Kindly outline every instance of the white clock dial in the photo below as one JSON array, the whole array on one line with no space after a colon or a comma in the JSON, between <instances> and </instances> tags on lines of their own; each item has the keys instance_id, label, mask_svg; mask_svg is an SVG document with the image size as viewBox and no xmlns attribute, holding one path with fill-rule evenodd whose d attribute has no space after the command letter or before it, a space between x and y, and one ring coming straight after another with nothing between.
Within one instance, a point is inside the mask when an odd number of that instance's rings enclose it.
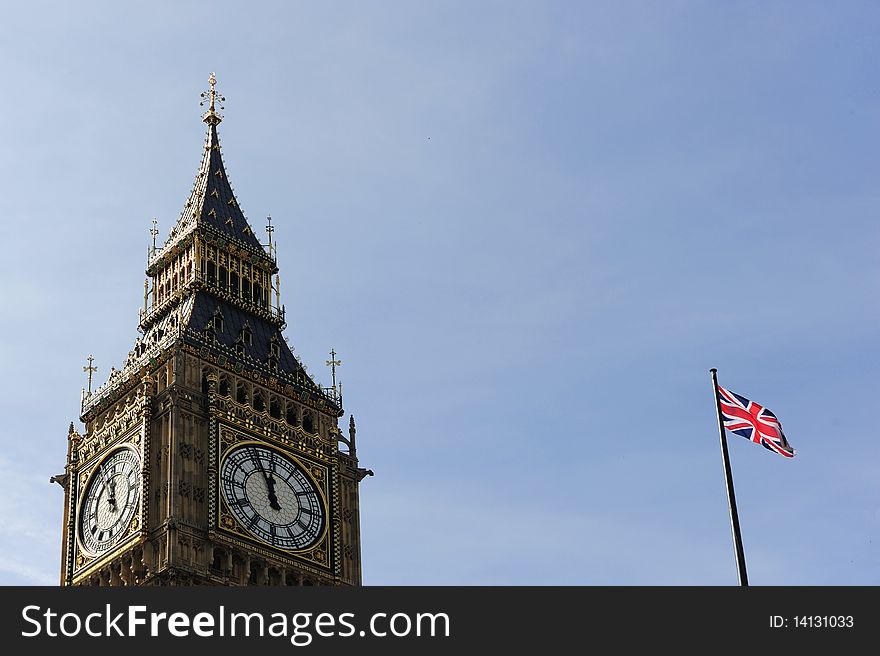
<instances>
[{"instance_id":1,"label":"white clock dial","mask_svg":"<svg viewBox=\"0 0 880 656\"><path fill-rule=\"evenodd\" d=\"M93 555L99 555L107 551L125 535L138 504L140 485L140 460L135 450L124 448L116 451L100 463L91 476L85 489L80 506L78 527L82 546Z\"/></svg>"},{"instance_id":2,"label":"white clock dial","mask_svg":"<svg viewBox=\"0 0 880 656\"><path fill-rule=\"evenodd\" d=\"M224 459L220 473L222 493L226 503L240 524L260 541L284 550L302 550L314 544L324 532L325 514L321 495L310 478L293 459L275 450L256 444L235 447Z\"/></svg>"}]
</instances>

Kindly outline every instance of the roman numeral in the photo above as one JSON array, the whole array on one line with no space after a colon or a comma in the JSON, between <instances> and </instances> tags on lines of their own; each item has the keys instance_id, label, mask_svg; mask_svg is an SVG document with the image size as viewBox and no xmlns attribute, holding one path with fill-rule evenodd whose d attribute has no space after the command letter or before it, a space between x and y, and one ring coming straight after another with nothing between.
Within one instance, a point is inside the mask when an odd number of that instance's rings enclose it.
<instances>
[{"instance_id":1,"label":"roman numeral","mask_svg":"<svg viewBox=\"0 0 880 656\"><path fill-rule=\"evenodd\" d=\"M249 448L248 453L255 468L262 470L263 469L263 465L258 452L255 448Z\"/></svg>"}]
</instances>

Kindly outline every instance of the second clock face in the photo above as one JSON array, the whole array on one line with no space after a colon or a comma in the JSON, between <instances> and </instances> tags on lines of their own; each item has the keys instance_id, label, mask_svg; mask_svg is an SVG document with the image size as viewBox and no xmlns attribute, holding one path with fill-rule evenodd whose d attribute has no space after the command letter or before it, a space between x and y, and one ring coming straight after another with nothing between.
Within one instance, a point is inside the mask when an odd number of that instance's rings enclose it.
<instances>
[{"instance_id":1,"label":"second clock face","mask_svg":"<svg viewBox=\"0 0 880 656\"><path fill-rule=\"evenodd\" d=\"M309 477L294 460L272 449L256 444L235 447L223 460L220 473L222 494L231 511L242 526L261 541L278 548L288 550L306 549L320 538L324 530L325 514L321 496Z\"/></svg>"}]
</instances>

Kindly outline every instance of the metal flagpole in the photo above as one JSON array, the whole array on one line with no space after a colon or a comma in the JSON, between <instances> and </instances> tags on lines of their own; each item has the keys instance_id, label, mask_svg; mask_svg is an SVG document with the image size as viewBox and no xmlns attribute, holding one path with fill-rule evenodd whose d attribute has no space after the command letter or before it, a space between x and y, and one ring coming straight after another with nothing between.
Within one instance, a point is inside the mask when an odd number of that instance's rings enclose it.
<instances>
[{"instance_id":1,"label":"metal flagpole","mask_svg":"<svg viewBox=\"0 0 880 656\"><path fill-rule=\"evenodd\" d=\"M730 463L718 392L717 369L710 369L718 423L722 455L726 482L730 516L739 582L739 586L748 586L747 572L736 504L734 488Z\"/></svg>"}]
</instances>

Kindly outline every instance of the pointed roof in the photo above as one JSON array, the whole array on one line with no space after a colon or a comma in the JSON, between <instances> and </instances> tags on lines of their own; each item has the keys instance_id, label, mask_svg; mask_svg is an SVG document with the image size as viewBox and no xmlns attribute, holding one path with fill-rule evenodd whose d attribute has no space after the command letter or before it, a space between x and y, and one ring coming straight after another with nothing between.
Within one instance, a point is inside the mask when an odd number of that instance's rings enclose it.
<instances>
[{"instance_id":1,"label":"pointed roof","mask_svg":"<svg viewBox=\"0 0 880 656\"><path fill-rule=\"evenodd\" d=\"M284 386L291 385L301 401L322 402L329 411L342 414L341 399L315 382L292 351L279 327L207 292L199 291L186 297L180 304L148 328L144 335L137 338L122 369L113 371L105 384L92 391L82 402L81 417L100 410L125 394L142 379L144 371L154 365L158 358L182 338L183 342L222 357L237 371L245 370L258 373L265 379L274 379ZM251 331L251 337L242 350L235 348L245 325ZM207 331L210 321L219 314L222 318L222 328ZM273 369L269 359L272 343L277 345L278 358Z\"/></svg>"},{"instance_id":2,"label":"pointed roof","mask_svg":"<svg viewBox=\"0 0 880 656\"><path fill-rule=\"evenodd\" d=\"M225 100L215 92L216 79L212 73L210 91L201 95L209 107L202 118L208 127L201 164L192 191L179 219L162 248L153 251L146 273L153 279L153 301L150 307L146 288L139 328L143 335L137 339L122 369L112 369L108 382L82 399L81 416L85 422L113 404L137 385L148 382L143 376L172 351L180 346L236 373L247 372L253 380L321 411L342 414L341 397L336 387L324 388L311 377L289 347L282 332L286 326L284 306L278 307L278 286L261 276L265 289L255 280L253 290L245 293L246 286L220 285L219 280L203 273L198 267L187 269L181 278L175 273L175 290L162 290L163 298L156 298L157 277L167 266L182 262L195 237L216 250L206 255L209 260L223 252L251 264L265 275L278 272L276 261L255 236L237 202L222 161L217 128L222 119L215 106ZM276 295L275 307L270 303L273 291ZM154 221L153 238L157 234Z\"/></svg>"},{"instance_id":3,"label":"pointed roof","mask_svg":"<svg viewBox=\"0 0 880 656\"><path fill-rule=\"evenodd\" d=\"M186 204L175 229L177 237L187 233L200 223L212 227L227 237L264 252L263 248L250 226L240 207L229 182L222 159L216 123L209 123L204 148L204 153L192 192Z\"/></svg>"},{"instance_id":4,"label":"pointed roof","mask_svg":"<svg viewBox=\"0 0 880 656\"><path fill-rule=\"evenodd\" d=\"M210 91L203 94L203 98L210 99L210 106L201 119L208 125L203 151L202 160L190 195L176 224L162 248L158 249L151 259L151 263L163 255L166 250L197 228L202 227L251 251L266 258L271 259L254 233L239 205L231 186L223 163L217 127L222 118L215 108L215 98L224 99L216 94L214 87L216 80L212 73Z\"/></svg>"}]
</instances>

